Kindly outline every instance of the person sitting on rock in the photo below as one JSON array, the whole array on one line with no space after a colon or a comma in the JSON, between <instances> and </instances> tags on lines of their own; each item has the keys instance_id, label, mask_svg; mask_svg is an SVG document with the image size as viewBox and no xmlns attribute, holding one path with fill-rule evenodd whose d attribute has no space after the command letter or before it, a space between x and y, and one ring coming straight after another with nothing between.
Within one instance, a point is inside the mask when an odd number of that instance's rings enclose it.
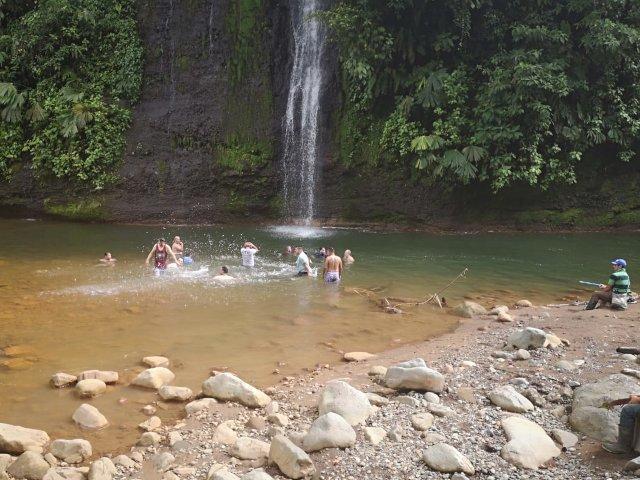
<instances>
[{"instance_id":1,"label":"person sitting on rock","mask_svg":"<svg viewBox=\"0 0 640 480\"><path fill-rule=\"evenodd\" d=\"M595 309L600 301L606 304L610 303L614 308L627 309L627 300L630 289L630 278L626 271L627 262L620 258L610 262L614 272L610 276L607 285L601 284L600 291L594 292L585 309L590 310Z\"/></svg>"},{"instance_id":2,"label":"person sitting on rock","mask_svg":"<svg viewBox=\"0 0 640 480\"><path fill-rule=\"evenodd\" d=\"M611 407L618 405L624 405L621 411L619 422L619 430L617 443L602 443L603 449L611 453L619 454L630 453L635 449L634 439L635 441L636 421L640 413L640 395L632 395L628 398L611 402L606 406Z\"/></svg>"}]
</instances>

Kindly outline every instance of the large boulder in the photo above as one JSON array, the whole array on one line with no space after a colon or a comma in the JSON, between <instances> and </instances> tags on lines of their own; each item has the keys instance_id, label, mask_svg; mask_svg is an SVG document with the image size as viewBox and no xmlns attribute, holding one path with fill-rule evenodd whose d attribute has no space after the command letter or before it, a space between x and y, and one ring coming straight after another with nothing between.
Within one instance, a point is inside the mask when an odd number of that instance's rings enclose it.
<instances>
[{"instance_id":1,"label":"large boulder","mask_svg":"<svg viewBox=\"0 0 640 480\"><path fill-rule=\"evenodd\" d=\"M503 448L501 452L502 458L516 466L528 469L536 469L556 456L560 455L561 451L541 427L521 416L517 415L502 418L501 423L507 437L508 442Z\"/></svg>"},{"instance_id":2,"label":"large boulder","mask_svg":"<svg viewBox=\"0 0 640 480\"><path fill-rule=\"evenodd\" d=\"M542 348L547 343L547 335L543 330L531 327L526 328L512 333L507 340L507 344L517 349L533 349Z\"/></svg>"},{"instance_id":3,"label":"large boulder","mask_svg":"<svg viewBox=\"0 0 640 480\"><path fill-rule=\"evenodd\" d=\"M41 480L50 468L50 466L40 453L33 451L26 451L19 456L17 460L10 465L7 469L7 473L15 479Z\"/></svg>"},{"instance_id":4,"label":"large boulder","mask_svg":"<svg viewBox=\"0 0 640 480\"><path fill-rule=\"evenodd\" d=\"M132 384L140 387L153 389L157 389L171 382L175 379L175 374L165 367L154 367L145 370L138 375L132 382Z\"/></svg>"},{"instance_id":5,"label":"large boulder","mask_svg":"<svg viewBox=\"0 0 640 480\"><path fill-rule=\"evenodd\" d=\"M92 447L89 441L82 439L77 439L69 440L59 439L54 441L53 441L50 447L50 452L57 458L67 463L73 464L76 463L80 463L92 456Z\"/></svg>"},{"instance_id":6,"label":"large boulder","mask_svg":"<svg viewBox=\"0 0 640 480\"><path fill-rule=\"evenodd\" d=\"M442 392L444 385L444 376L437 371L427 367L425 362L422 358L417 358L412 360L400 363L387 369L384 379L386 386L398 390L407 390L428 391L438 393Z\"/></svg>"},{"instance_id":7,"label":"large boulder","mask_svg":"<svg viewBox=\"0 0 640 480\"><path fill-rule=\"evenodd\" d=\"M187 401L193 397L193 391L187 387L182 387L165 385L159 388L158 392L161 398L166 401L175 401L182 402Z\"/></svg>"},{"instance_id":8,"label":"large boulder","mask_svg":"<svg viewBox=\"0 0 640 480\"><path fill-rule=\"evenodd\" d=\"M453 313L458 316L465 318L471 318L477 315L483 315L487 314L487 310L481 305L475 302L469 301L465 301L453 308Z\"/></svg>"},{"instance_id":9,"label":"large boulder","mask_svg":"<svg viewBox=\"0 0 640 480\"><path fill-rule=\"evenodd\" d=\"M606 403L616 400L626 398L633 394L637 394L640 389L640 385L636 379L622 374L615 374L600 380L594 383L586 384L575 389L573 399L572 412L570 418L570 423L574 429L596 440L603 442L616 442L618 437L618 430L619 414L604 407Z\"/></svg>"},{"instance_id":10,"label":"large boulder","mask_svg":"<svg viewBox=\"0 0 640 480\"><path fill-rule=\"evenodd\" d=\"M439 472L450 473L461 472L470 475L475 474L475 468L468 459L453 446L443 443L438 443L427 448L424 452L422 458L429 468Z\"/></svg>"},{"instance_id":11,"label":"large boulder","mask_svg":"<svg viewBox=\"0 0 640 480\"><path fill-rule=\"evenodd\" d=\"M517 413L529 411L534 409L534 405L525 397L519 393L510 385L506 385L497 387L490 392L489 391L488 397L492 403L506 411Z\"/></svg>"},{"instance_id":12,"label":"large boulder","mask_svg":"<svg viewBox=\"0 0 640 480\"><path fill-rule=\"evenodd\" d=\"M46 432L38 430L21 427L8 424L0 423L0 452L15 454L21 454L26 451L34 451L40 453L44 452L44 447L48 444L50 439Z\"/></svg>"},{"instance_id":13,"label":"large boulder","mask_svg":"<svg viewBox=\"0 0 640 480\"><path fill-rule=\"evenodd\" d=\"M315 472L315 467L309 456L286 437L282 435L277 435L272 441L269 451L269 463L276 464L282 473L286 476L292 479L298 479L313 475Z\"/></svg>"},{"instance_id":14,"label":"large boulder","mask_svg":"<svg viewBox=\"0 0 640 480\"><path fill-rule=\"evenodd\" d=\"M264 407L271 402L270 397L263 392L230 373L225 372L209 378L203 383L202 388L204 395L225 401L234 401L252 408Z\"/></svg>"},{"instance_id":15,"label":"large boulder","mask_svg":"<svg viewBox=\"0 0 640 480\"><path fill-rule=\"evenodd\" d=\"M101 414L97 408L88 404L82 404L74 413L72 417L75 423L79 425L81 428L89 430L99 430L108 426L108 422L105 416Z\"/></svg>"},{"instance_id":16,"label":"large boulder","mask_svg":"<svg viewBox=\"0 0 640 480\"><path fill-rule=\"evenodd\" d=\"M118 372L112 371L88 370L84 371L78 375L77 380L79 381L87 379L97 379L102 381L107 384L117 383L119 378Z\"/></svg>"},{"instance_id":17,"label":"large boulder","mask_svg":"<svg viewBox=\"0 0 640 480\"><path fill-rule=\"evenodd\" d=\"M255 460L266 459L269 455L269 444L260 440L248 437L239 437L230 450L230 454L235 457L242 460Z\"/></svg>"},{"instance_id":18,"label":"large boulder","mask_svg":"<svg viewBox=\"0 0 640 480\"><path fill-rule=\"evenodd\" d=\"M86 379L79 381L76 385L76 391L79 396L84 397L94 397L99 395L105 392L107 388L106 383L101 380L95 379Z\"/></svg>"},{"instance_id":19,"label":"large boulder","mask_svg":"<svg viewBox=\"0 0 640 480\"><path fill-rule=\"evenodd\" d=\"M343 381L334 380L327 383L320 396L318 407L319 413L321 416L331 412L335 413L343 417L352 426L365 422L370 415L372 410L371 405L365 393L358 390Z\"/></svg>"},{"instance_id":20,"label":"large boulder","mask_svg":"<svg viewBox=\"0 0 640 480\"><path fill-rule=\"evenodd\" d=\"M311 426L303 441L303 449L308 452L316 451L327 448L346 448L355 445L356 439L356 432L348 422L341 416L333 412L329 412L315 420Z\"/></svg>"}]
</instances>

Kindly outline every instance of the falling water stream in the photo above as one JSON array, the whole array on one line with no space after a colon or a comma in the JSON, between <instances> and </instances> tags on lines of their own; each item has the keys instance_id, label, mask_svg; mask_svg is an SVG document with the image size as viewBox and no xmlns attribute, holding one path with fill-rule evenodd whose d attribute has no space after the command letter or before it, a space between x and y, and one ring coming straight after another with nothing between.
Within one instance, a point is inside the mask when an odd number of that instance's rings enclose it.
<instances>
[{"instance_id":1,"label":"falling water stream","mask_svg":"<svg viewBox=\"0 0 640 480\"><path fill-rule=\"evenodd\" d=\"M319 124L323 83L323 57L325 49L325 30L319 20L313 17L321 8L321 0L293 0L291 4L292 31L295 45L293 66L291 73L284 126L284 147L283 166L285 210L288 217L309 224L314 216L317 171Z\"/></svg>"}]
</instances>

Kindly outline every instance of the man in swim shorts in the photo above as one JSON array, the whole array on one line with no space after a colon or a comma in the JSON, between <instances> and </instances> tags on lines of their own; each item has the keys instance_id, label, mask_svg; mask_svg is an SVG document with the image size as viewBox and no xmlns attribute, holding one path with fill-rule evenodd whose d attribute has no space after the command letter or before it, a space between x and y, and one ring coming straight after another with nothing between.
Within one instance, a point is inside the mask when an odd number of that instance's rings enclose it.
<instances>
[{"instance_id":1,"label":"man in swim shorts","mask_svg":"<svg viewBox=\"0 0 640 480\"><path fill-rule=\"evenodd\" d=\"M310 265L308 256L304 251L302 246L296 246L294 252L295 255L297 255L296 264L297 276L308 276L312 273Z\"/></svg>"},{"instance_id":2,"label":"man in swim shorts","mask_svg":"<svg viewBox=\"0 0 640 480\"><path fill-rule=\"evenodd\" d=\"M154 262L154 273L157 275L166 270L168 255L172 258L174 263L177 265L178 263L177 259L170 247L166 244L166 240L163 238L159 238L157 242L151 250L145 262L148 265L153 256Z\"/></svg>"},{"instance_id":3,"label":"man in swim shorts","mask_svg":"<svg viewBox=\"0 0 640 480\"><path fill-rule=\"evenodd\" d=\"M323 275L325 283L338 283L341 279L343 267L342 259L335 254L335 249L332 247L328 247L326 250L326 257L324 262Z\"/></svg>"}]
</instances>

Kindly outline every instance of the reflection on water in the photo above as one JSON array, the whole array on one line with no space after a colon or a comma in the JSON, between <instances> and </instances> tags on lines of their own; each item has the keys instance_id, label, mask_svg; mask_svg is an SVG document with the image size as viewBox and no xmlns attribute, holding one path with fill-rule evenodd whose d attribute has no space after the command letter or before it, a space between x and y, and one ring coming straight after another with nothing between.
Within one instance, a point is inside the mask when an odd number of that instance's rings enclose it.
<instances>
[{"instance_id":1,"label":"reflection on water","mask_svg":"<svg viewBox=\"0 0 640 480\"><path fill-rule=\"evenodd\" d=\"M635 236L587 235L574 236L518 235L439 236L420 234L377 234L346 230L273 228L262 230L239 227L158 227L73 224L0 220L4 247L0 254L0 320L2 327L0 346L21 345L28 347L17 358L0 357L0 421L47 430L53 438L89 438L98 452L136 440L136 425L146 419L139 408L158 399L155 393L121 385L110 387L106 394L90 401L106 415L112 426L92 435L75 429L70 417L81 401L72 390L54 390L48 387L49 376L58 371L76 373L88 369L118 370L125 385L142 367L139 359L150 354L170 357L177 384L197 390L212 369L228 368L261 387L316 364L340 361L339 350L379 351L404 342L418 341L453 328L456 319L430 305L401 316L383 314L365 298L352 293L352 287L369 288L391 297L422 298L443 287L465 267L471 268L468 277L446 292L450 304L467 295L503 302L523 296L536 300L555 300L577 286L577 279L598 280L606 276L609 258L628 257L632 279L639 242ZM294 258L282 256L283 246L301 242L310 253L321 246L335 246L339 253L351 248L357 262L346 269L343 285L325 286L320 279L294 278ZM193 269L156 278L143 262L156 237L179 234L196 261ZM247 239L260 247L253 270L241 267L239 247ZM228 265L237 283L223 286L214 279L221 265ZM119 260L114 268L97 267L98 260L107 249ZM180 414L180 406L161 404L160 416L166 421Z\"/></svg>"}]
</instances>

